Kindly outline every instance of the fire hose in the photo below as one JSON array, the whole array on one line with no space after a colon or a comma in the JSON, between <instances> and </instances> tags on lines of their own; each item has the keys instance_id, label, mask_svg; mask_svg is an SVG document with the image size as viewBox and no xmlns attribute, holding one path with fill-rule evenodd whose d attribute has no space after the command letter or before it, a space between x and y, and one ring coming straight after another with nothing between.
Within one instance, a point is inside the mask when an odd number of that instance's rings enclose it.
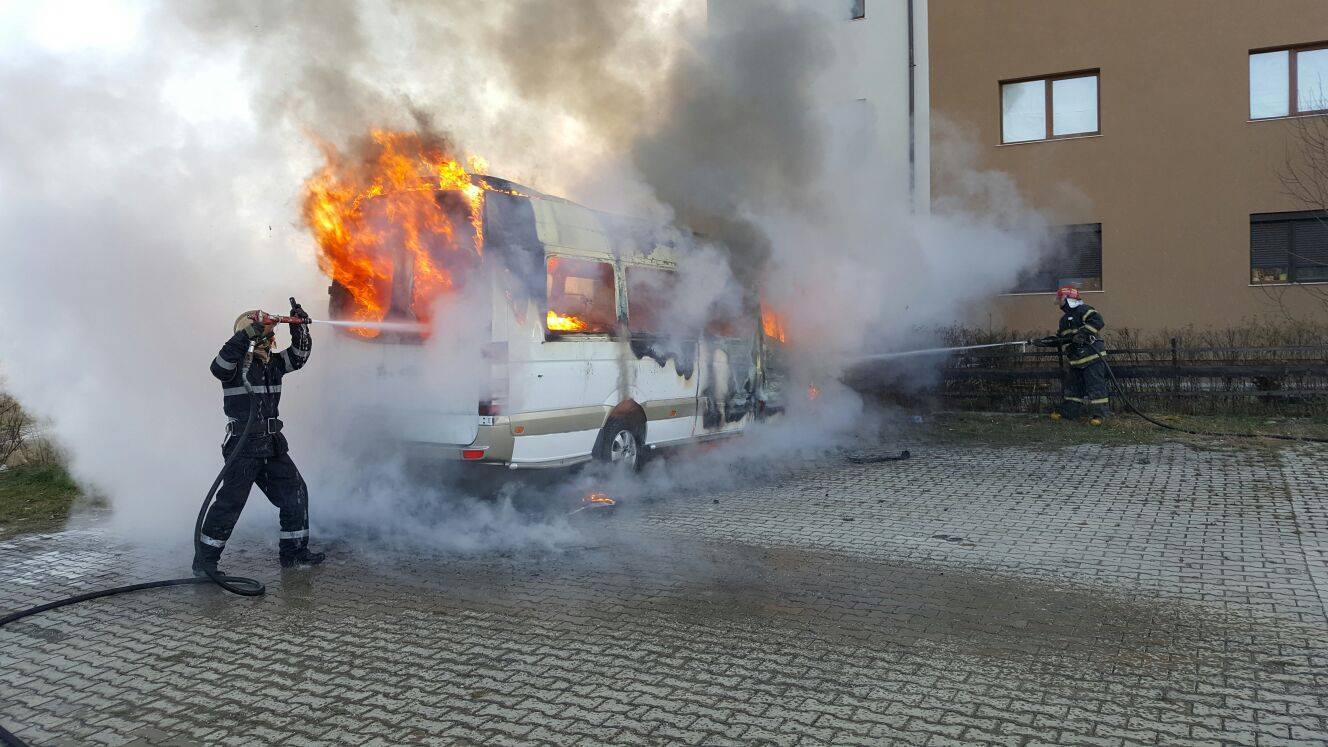
<instances>
[{"instance_id":1,"label":"fire hose","mask_svg":"<svg viewBox=\"0 0 1328 747\"><path fill-rule=\"evenodd\" d=\"M205 568L205 577L189 577L154 581L99 590L69 597L12 613L0 618L0 627L35 614L81 602L141 590L193 584L214 583L229 592L243 596L259 596L265 593L265 585L256 579L221 574L209 568ZM196 554L202 549L202 527L207 511L211 505L227 471L240 454L250 434L257 408L257 400L253 398L251 386L247 379L249 365L247 361L241 368L241 377L245 387L250 393L250 408L243 430L206 494L197 516L194 528L194 546Z\"/></svg>"},{"instance_id":2,"label":"fire hose","mask_svg":"<svg viewBox=\"0 0 1328 747\"><path fill-rule=\"evenodd\" d=\"M204 568L205 575L153 581L104 589L76 595L11 613L0 618L0 627L42 612L86 601L148 589L212 583L233 594L250 597L263 595L266 591L264 583L252 578L222 574L211 568ZM257 402L248 379L250 360L247 355L241 370L241 379L250 396L250 408L243 428L234 446L207 492L195 521L193 541L196 555L202 548L202 527L205 517L228 470L241 453L249 437L257 410ZM20 739L0 725L0 743L10 747L29 747ZM284 319L265 315L264 319ZM287 319L300 319L296 317L283 317Z\"/></svg>"}]
</instances>

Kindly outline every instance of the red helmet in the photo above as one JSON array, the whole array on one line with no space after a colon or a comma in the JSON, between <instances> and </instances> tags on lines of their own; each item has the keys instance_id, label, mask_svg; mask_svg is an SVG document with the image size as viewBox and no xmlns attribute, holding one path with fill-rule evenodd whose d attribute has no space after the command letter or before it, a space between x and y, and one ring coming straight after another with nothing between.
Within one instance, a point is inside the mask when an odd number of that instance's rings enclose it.
<instances>
[{"instance_id":1,"label":"red helmet","mask_svg":"<svg viewBox=\"0 0 1328 747\"><path fill-rule=\"evenodd\" d=\"M1061 287L1057 290L1057 304L1061 303L1068 299L1080 300L1080 293L1078 289L1071 286L1067 286Z\"/></svg>"}]
</instances>

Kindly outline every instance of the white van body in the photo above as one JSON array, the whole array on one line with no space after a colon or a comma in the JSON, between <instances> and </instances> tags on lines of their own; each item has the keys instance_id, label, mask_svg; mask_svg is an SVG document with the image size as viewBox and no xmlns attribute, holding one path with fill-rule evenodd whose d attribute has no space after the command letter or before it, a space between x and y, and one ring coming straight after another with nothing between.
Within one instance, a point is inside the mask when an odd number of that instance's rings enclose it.
<instances>
[{"instance_id":1,"label":"white van body","mask_svg":"<svg viewBox=\"0 0 1328 747\"><path fill-rule=\"evenodd\" d=\"M634 442L633 466L650 450L739 435L765 408L763 393L764 338L758 316L729 322L723 334L698 333L685 340L664 332L643 333L637 328L644 315L647 282L676 278L677 255L669 246L634 244L629 221L503 181L504 193L489 193L485 217L486 256L513 250L495 236L498 222L527 223L523 251L544 264L545 288L513 293L510 275L492 271L475 280L491 284L490 342L486 349L487 381L479 382L476 407L466 413L418 401L398 419L399 436L415 454L513 468L567 467L596 458L617 459L614 439ZM380 344L384 370L419 369L420 345ZM570 302L600 324L582 331L550 329L550 313L571 314L557 304ZM634 319L631 281L642 279ZM495 201L506 205L503 211L487 209ZM436 401L456 401L456 397L438 397Z\"/></svg>"}]
</instances>

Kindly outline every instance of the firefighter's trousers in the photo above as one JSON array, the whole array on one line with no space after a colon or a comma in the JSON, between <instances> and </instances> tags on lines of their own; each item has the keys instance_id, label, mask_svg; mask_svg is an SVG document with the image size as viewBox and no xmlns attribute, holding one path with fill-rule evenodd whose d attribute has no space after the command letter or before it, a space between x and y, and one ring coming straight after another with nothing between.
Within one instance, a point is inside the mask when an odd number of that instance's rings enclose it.
<instances>
[{"instance_id":1,"label":"firefighter's trousers","mask_svg":"<svg viewBox=\"0 0 1328 747\"><path fill-rule=\"evenodd\" d=\"M1100 359L1083 366L1069 368L1066 372L1064 383L1064 398L1059 410L1062 416L1069 418L1088 416L1106 416L1109 408L1109 396L1107 380L1106 363Z\"/></svg>"},{"instance_id":2,"label":"firefighter's trousers","mask_svg":"<svg viewBox=\"0 0 1328 747\"><path fill-rule=\"evenodd\" d=\"M308 492L306 484L293 461L283 452L268 456L239 455L225 472L222 484L207 514L202 527L204 557L215 562L230 536L250 493L252 486L256 484L272 504L279 509L280 528L279 543L281 556L292 556L308 545Z\"/></svg>"}]
</instances>

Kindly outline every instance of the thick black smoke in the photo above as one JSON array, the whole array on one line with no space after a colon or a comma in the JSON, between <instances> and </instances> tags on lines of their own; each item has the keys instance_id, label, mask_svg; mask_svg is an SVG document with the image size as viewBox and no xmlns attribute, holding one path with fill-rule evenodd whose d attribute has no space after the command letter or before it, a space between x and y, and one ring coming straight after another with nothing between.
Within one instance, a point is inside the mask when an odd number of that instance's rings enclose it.
<instances>
[{"instance_id":1,"label":"thick black smoke","mask_svg":"<svg viewBox=\"0 0 1328 747\"><path fill-rule=\"evenodd\" d=\"M633 162L656 196L674 209L682 222L728 249L731 273L750 289L757 285L771 253L770 239L759 217L775 213L804 214L815 212L819 198L812 188L824 178L825 128L813 91L835 55L823 14L789 2L729 2L711 15L709 28L679 54L661 95L660 115L632 143Z\"/></svg>"}]
</instances>

